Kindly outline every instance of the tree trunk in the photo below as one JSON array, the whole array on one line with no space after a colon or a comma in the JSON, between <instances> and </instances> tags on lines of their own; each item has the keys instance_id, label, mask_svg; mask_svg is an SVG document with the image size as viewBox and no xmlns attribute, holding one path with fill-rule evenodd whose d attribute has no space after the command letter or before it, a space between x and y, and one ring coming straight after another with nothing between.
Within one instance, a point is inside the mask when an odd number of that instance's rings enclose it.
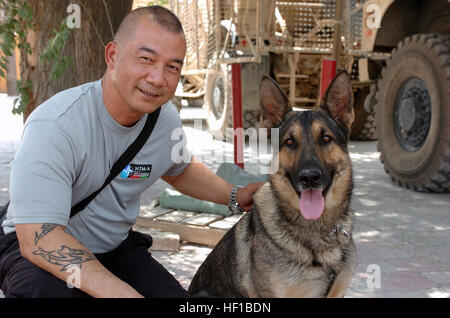
<instances>
[{"instance_id":1,"label":"tree trunk","mask_svg":"<svg viewBox=\"0 0 450 318\"><path fill-rule=\"evenodd\" d=\"M123 19L131 9L133 0L27 0L33 13L35 26L28 38L34 53L27 56L22 50L21 69L21 80L31 79L34 87L30 93L30 101L24 114L24 121L37 106L55 94L65 89L88 82L100 79L107 68L104 59L104 49L106 44L113 39L113 35ZM61 55L71 57L74 65L69 67L60 78L51 80L49 76L52 63L47 61L41 62L39 56L44 50L49 40L55 36L54 30L58 30L62 22L71 15L74 11L66 12L70 3L79 5L80 11L80 27L72 30Z\"/></svg>"}]
</instances>

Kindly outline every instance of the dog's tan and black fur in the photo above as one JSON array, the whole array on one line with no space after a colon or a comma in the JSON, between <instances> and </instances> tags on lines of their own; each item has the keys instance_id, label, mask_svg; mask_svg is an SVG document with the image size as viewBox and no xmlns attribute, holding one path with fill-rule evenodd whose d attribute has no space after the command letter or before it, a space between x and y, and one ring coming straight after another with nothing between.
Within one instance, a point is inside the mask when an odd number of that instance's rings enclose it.
<instances>
[{"instance_id":1,"label":"dog's tan and black fur","mask_svg":"<svg viewBox=\"0 0 450 318\"><path fill-rule=\"evenodd\" d=\"M350 208L352 185L352 169L347 147L348 136L353 119L352 92L349 76L346 72L340 72L334 79L326 92L318 110L299 112L293 111L286 96L272 79L265 77L261 80L261 94L260 99L263 127L279 127L280 146L278 154L279 168L254 196L255 208L249 212L223 237L198 270L189 288L191 296L206 297L342 297L350 284L356 253L352 237L353 212ZM303 194L306 201L306 193L314 193L319 196L308 200L306 206L298 205Z\"/></svg>"}]
</instances>

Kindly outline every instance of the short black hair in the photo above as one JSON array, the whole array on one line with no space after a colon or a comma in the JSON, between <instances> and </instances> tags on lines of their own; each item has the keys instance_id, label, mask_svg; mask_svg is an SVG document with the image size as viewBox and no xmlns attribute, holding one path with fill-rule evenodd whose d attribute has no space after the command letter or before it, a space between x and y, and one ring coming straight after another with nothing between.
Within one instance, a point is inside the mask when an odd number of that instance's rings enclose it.
<instances>
[{"instance_id":1,"label":"short black hair","mask_svg":"<svg viewBox=\"0 0 450 318\"><path fill-rule=\"evenodd\" d=\"M146 17L155 21L161 26L167 30L171 32L184 34L184 31L180 21L174 13L162 6L154 5L155 6L150 6L138 8L130 12L124 19L121 23L115 35L114 40L115 42L119 42L123 39L128 39L133 38L134 32L138 23L140 22L142 18Z\"/></svg>"}]
</instances>

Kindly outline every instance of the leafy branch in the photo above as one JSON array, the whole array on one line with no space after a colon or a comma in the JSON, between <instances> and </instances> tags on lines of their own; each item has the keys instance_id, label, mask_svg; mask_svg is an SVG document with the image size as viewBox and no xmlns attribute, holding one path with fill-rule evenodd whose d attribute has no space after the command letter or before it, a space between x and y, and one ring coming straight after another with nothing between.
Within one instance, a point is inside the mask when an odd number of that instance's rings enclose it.
<instances>
[{"instance_id":1,"label":"leafy branch","mask_svg":"<svg viewBox=\"0 0 450 318\"><path fill-rule=\"evenodd\" d=\"M72 58L67 56L60 56L63 50L72 30L72 29L68 27L66 21L68 20L63 20L60 26L59 30L54 30L55 35L47 44L43 52L40 56L40 62L43 63L46 61L51 62L53 61L53 63L50 71L49 80L55 80L61 77L64 73L66 69L74 65Z\"/></svg>"},{"instance_id":2,"label":"leafy branch","mask_svg":"<svg viewBox=\"0 0 450 318\"><path fill-rule=\"evenodd\" d=\"M30 45L27 40L27 29L33 28L33 17L31 9L24 0L0 0L0 48L3 53L0 57L0 76L5 77L6 75L7 57L12 56L16 45L16 37L19 49L23 49L26 53L31 54L32 50Z\"/></svg>"},{"instance_id":3,"label":"leafy branch","mask_svg":"<svg viewBox=\"0 0 450 318\"><path fill-rule=\"evenodd\" d=\"M13 56L16 45L25 54L32 54L32 48L27 38L29 31L34 29L33 17L33 13L26 0L0 0L0 49L2 53L0 56L0 76L6 78L7 58ZM55 35L47 44L43 52L40 56L40 63L48 62L52 63L49 76L49 80L55 80L61 77L67 68L73 66L73 62L72 58L65 56L60 56L69 37L71 30L67 25L66 20L61 23L59 30L54 30ZM33 93L33 81L28 78L16 81L19 94L19 98L14 99L13 114L23 114L27 108L32 99Z\"/></svg>"},{"instance_id":4,"label":"leafy branch","mask_svg":"<svg viewBox=\"0 0 450 318\"><path fill-rule=\"evenodd\" d=\"M27 54L32 54L32 49L30 44L27 40L27 30L33 28L33 16L32 11L28 5L24 0L0 0L0 48L3 54L0 55L0 76L6 78L7 58L13 55L17 43L18 48L23 50ZM32 92L32 84L31 80L26 80L22 81L17 81L18 90L21 96L21 101L18 107L16 107L17 99L14 102L13 113L23 113L30 100L30 92Z\"/></svg>"}]
</instances>

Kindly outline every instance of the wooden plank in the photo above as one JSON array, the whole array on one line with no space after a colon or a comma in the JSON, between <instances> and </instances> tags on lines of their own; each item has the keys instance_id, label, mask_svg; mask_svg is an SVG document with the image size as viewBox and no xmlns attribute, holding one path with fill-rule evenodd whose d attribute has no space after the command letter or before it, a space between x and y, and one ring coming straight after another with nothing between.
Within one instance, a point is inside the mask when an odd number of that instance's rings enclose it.
<instances>
[{"instance_id":1,"label":"wooden plank","mask_svg":"<svg viewBox=\"0 0 450 318\"><path fill-rule=\"evenodd\" d=\"M243 215L232 215L221 220L214 222L210 224L209 225L210 228L217 229L225 230L226 231L233 227L240 219Z\"/></svg>"},{"instance_id":2,"label":"wooden plank","mask_svg":"<svg viewBox=\"0 0 450 318\"><path fill-rule=\"evenodd\" d=\"M176 223L180 223L184 220L193 216L197 214L195 212L178 210L176 211L164 214L155 218L156 221L160 221Z\"/></svg>"},{"instance_id":3,"label":"wooden plank","mask_svg":"<svg viewBox=\"0 0 450 318\"><path fill-rule=\"evenodd\" d=\"M314 103L318 100L304 97L298 97L294 99L296 103L297 102L313 103Z\"/></svg>"},{"instance_id":4,"label":"wooden plank","mask_svg":"<svg viewBox=\"0 0 450 318\"><path fill-rule=\"evenodd\" d=\"M369 81L370 79L368 71L368 58L360 58L358 61L359 79L361 81Z\"/></svg>"},{"instance_id":5,"label":"wooden plank","mask_svg":"<svg viewBox=\"0 0 450 318\"><path fill-rule=\"evenodd\" d=\"M0 93L7 93L7 85L6 78L2 77L0 77Z\"/></svg>"},{"instance_id":6,"label":"wooden plank","mask_svg":"<svg viewBox=\"0 0 450 318\"><path fill-rule=\"evenodd\" d=\"M8 75L6 70L3 71L6 71L4 78L2 75L0 78L0 93L7 93L7 83L6 79ZM0 51L0 58L2 58L4 57L4 53Z\"/></svg>"},{"instance_id":7,"label":"wooden plank","mask_svg":"<svg viewBox=\"0 0 450 318\"><path fill-rule=\"evenodd\" d=\"M142 217L150 219L152 219L163 215L175 211L175 209L166 209L159 206L151 208L147 207L141 207L139 216Z\"/></svg>"},{"instance_id":8,"label":"wooden plank","mask_svg":"<svg viewBox=\"0 0 450 318\"><path fill-rule=\"evenodd\" d=\"M296 72L298 65L299 58L299 54L297 53L293 53L295 54L290 54L288 58L288 62L290 70L290 75L289 79L290 87L290 94L289 98L292 105L296 104L295 103L295 98L296 76Z\"/></svg>"},{"instance_id":9,"label":"wooden plank","mask_svg":"<svg viewBox=\"0 0 450 318\"><path fill-rule=\"evenodd\" d=\"M281 78L290 78L292 75L289 73L275 73L275 76ZM296 78L305 79L309 78L309 75L297 74L295 74L294 77Z\"/></svg>"},{"instance_id":10,"label":"wooden plank","mask_svg":"<svg viewBox=\"0 0 450 318\"><path fill-rule=\"evenodd\" d=\"M190 69L192 70L188 70L182 71L182 76L195 75L206 75L207 71L207 69Z\"/></svg>"},{"instance_id":11,"label":"wooden plank","mask_svg":"<svg viewBox=\"0 0 450 318\"><path fill-rule=\"evenodd\" d=\"M184 220L182 223L193 225L202 226L206 226L211 223L215 222L224 218L224 216L218 215L217 214L199 213L199 214Z\"/></svg>"},{"instance_id":12,"label":"wooden plank","mask_svg":"<svg viewBox=\"0 0 450 318\"><path fill-rule=\"evenodd\" d=\"M172 223L143 218L138 218L136 224L142 226L153 228L168 232L177 233L180 237L180 241L187 241L193 243L207 245L212 246L216 245L226 232L225 230L215 229L185 224Z\"/></svg>"}]
</instances>

